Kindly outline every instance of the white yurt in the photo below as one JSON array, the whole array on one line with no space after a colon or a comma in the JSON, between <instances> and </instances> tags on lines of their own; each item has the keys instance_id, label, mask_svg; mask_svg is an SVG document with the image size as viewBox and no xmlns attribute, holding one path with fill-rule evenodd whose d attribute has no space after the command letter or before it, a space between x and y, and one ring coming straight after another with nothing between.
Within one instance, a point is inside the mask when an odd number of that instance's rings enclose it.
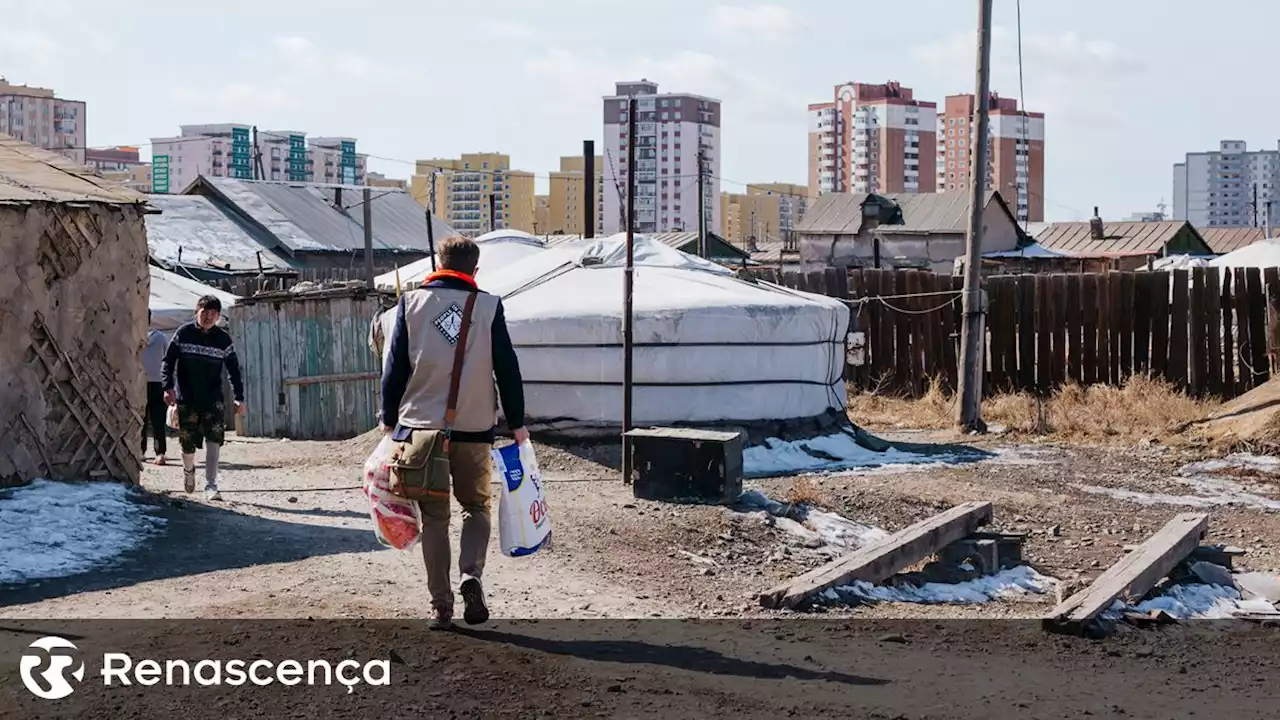
<instances>
[{"instance_id":1,"label":"white yurt","mask_svg":"<svg viewBox=\"0 0 1280 720\"><path fill-rule=\"evenodd\" d=\"M240 299L237 296L210 286L185 276L154 266L149 266L150 276L149 308L151 315L150 327L170 335L182 325L194 319L196 305L201 296L208 295L217 296L222 303L225 323L225 312Z\"/></svg>"},{"instance_id":2,"label":"white yurt","mask_svg":"<svg viewBox=\"0 0 1280 720\"><path fill-rule=\"evenodd\" d=\"M478 237L474 240L480 246L480 257L476 277L502 268L535 253L539 253L546 249L545 241L535 236L518 230L505 229L491 232ZM432 271L433 265L432 258L428 257L400 268L399 273L400 289L405 290L416 288ZM379 290L395 291L397 274L394 270L376 277L375 283Z\"/></svg>"},{"instance_id":3,"label":"white yurt","mask_svg":"<svg viewBox=\"0 0 1280 720\"><path fill-rule=\"evenodd\" d=\"M843 381L844 342L851 313L840 300L739 279L727 269L639 235L634 249L634 376L633 421L636 426L687 424L737 424L816 417L832 409L843 412L846 396ZM625 234L604 239L554 247L484 277L481 288L503 297L508 328L519 359L525 386L527 425L533 430L579 431L620 426L622 415L623 347L623 296L626 250Z\"/></svg>"},{"instance_id":4,"label":"white yurt","mask_svg":"<svg viewBox=\"0 0 1280 720\"><path fill-rule=\"evenodd\" d=\"M1268 239L1256 242L1213 259L1209 264L1214 267L1227 268L1263 268L1280 266L1280 240Z\"/></svg>"}]
</instances>

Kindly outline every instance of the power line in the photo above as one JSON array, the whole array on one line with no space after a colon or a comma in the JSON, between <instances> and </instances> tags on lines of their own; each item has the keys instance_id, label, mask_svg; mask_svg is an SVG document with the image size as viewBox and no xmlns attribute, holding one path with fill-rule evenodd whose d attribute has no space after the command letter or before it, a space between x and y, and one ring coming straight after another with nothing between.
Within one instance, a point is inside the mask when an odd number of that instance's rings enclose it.
<instances>
[{"instance_id":1,"label":"power line","mask_svg":"<svg viewBox=\"0 0 1280 720\"><path fill-rule=\"evenodd\" d=\"M1027 167L1028 176L1026 182L1020 181L1020 188L1027 191L1028 196L1030 196L1029 181L1029 174L1030 170L1029 155L1030 141L1028 127L1029 118L1026 106L1023 73L1022 33L1021 12L1021 0L1016 0L1017 54L1019 85L1019 102L1021 106L1021 114L1023 134L1028 149L1027 162ZM1029 207L1024 226L1024 233L1029 227Z\"/></svg>"}]
</instances>

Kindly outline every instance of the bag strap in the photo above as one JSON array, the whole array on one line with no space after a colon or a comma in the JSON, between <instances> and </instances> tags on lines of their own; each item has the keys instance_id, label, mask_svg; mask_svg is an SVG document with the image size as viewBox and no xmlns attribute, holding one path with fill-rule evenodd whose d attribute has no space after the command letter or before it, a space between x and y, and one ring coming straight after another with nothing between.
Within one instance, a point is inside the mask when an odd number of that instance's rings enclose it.
<instances>
[{"instance_id":1,"label":"bag strap","mask_svg":"<svg viewBox=\"0 0 1280 720\"><path fill-rule=\"evenodd\" d=\"M445 415L444 429L446 448L448 447L450 430L456 417L456 408L460 385L461 375L472 316L477 296L477 292L470 292L466 300L461 320L461 326L457 343L455 347L450 384Z\"/></svg>"}]
</instances>

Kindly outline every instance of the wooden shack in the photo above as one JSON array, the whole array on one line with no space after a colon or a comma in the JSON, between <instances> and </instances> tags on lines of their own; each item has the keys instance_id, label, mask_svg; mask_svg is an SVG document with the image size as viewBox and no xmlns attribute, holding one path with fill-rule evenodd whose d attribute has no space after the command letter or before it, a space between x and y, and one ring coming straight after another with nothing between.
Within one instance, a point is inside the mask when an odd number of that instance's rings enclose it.
<instances>
[{"instance_id":1,"label":"wooden shack","mask_svg":"<svg viewBox=\"0 0 1280 720\"><path fill-rule=\"evenodd\" d=\"M380 388L380 362L368 345L369 326L377 313L395 303L393 294L368 291L361 283L297 292L269 293L243 299L229 311L229 323L240 360L245 383L246 411L239 426L243 435L301 440L335 440L351 438L376 427Z\"/></svg>"}]
</instances>

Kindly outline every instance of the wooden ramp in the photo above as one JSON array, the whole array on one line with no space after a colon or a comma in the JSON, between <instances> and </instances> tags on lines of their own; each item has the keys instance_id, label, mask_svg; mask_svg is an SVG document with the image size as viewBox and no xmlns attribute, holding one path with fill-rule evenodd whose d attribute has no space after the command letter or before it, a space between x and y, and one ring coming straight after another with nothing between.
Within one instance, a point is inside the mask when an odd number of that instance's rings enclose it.
<instances>
[{"instance_id":1,"label":"wooden ramp","mask_svg":"<svg viewBox=\"0 0 1280 720\"><path fill-rule=\"evenodd\" d=\"M992 503L970 501L904 529L880 542L802 574L761 594L759 603L766 608L796 608L810 598L831 588L857 581L878 583L916 562L972 534L977 528L990 522L993 515Z\"/></svg>"},{"instance_id":2,"label":"wooden ramp","mask_svg":"<svg viewBox=\"0 0 1280 720\"><path fill-rule=\"evenodd\" d=\"M1153 536L1112 566L1085 589L1065 600L1043 619L1043 626L1049 630L1079 634L1087 633L1094 629L1098 616L1118 599L1134 599L1143 597L1181 562L1194 552L1207 531L1208 514L1185 513L1175 517Z\"/></svg>"}]
</instances>

